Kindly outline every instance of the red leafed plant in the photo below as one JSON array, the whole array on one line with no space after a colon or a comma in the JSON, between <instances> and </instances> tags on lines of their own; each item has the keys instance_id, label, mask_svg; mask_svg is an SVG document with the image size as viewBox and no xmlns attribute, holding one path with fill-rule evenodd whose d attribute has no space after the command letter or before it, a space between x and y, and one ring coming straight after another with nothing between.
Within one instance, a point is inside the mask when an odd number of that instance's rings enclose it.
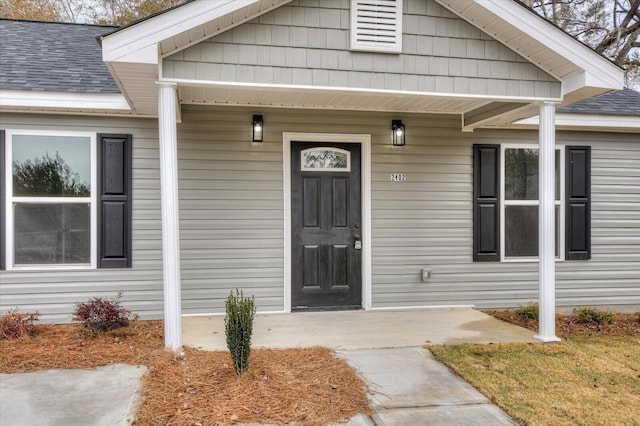
<instances>
[{"instance_id":1,"label":"red leafed plant","mask_svg":"<svg viewBox=\"0 0 640 426\"><path fill-rule=\"evenodd\" d=\"M0 339L16 339L24 336L29 333L29 327L33 325L34 322L39 320L40 313L36 312L28 312L22 313L16 308L9 311L0 318Z\"/></svg>"},{"instance_id":2,"label":"red leafed plant","mask_svg":"<svg viewBox=\"0 0 640 426\"><path fill-rule=\"evenodd\" d=\"M90 299L85 303L78 303L73 314L72 320L81 323L86 327L96 331L109 331L128 326L129 320L135 317L130 310L123 308L120 304L120 300L123 292L119 292L115 298L109 299L99 297Z\"/></svg>"}]
</instances>

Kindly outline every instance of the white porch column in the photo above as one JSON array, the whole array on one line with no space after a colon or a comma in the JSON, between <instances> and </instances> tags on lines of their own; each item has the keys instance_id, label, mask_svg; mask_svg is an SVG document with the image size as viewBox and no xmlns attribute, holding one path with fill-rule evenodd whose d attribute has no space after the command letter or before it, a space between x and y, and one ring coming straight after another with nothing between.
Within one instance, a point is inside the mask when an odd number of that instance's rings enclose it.
<instances>
[{"instance_id":1,"label":"white porch column","mask_svg":"<svg viewBox=\"0 0 640 426\"><path fill-rule=\"evenodd\" d=\"M540 107L539 142L539 258L539 334L534 337L544 342L560 341L555 334L555 131L555 103L545 102Z\"/></svg>"},{"instance_id":2,"label":"white porch column","mask_svg":"<svg viewBox=\"0 0 640 426\"><path fill-rule=\"evenodd\" d=\"M163 262L164 307L165 346L170 349L177 350L182 346L181 306L180 253L178 188L176 117L177 113L177 84L158 82L158 115L161 191L162 227Z\"/></svg>"}]
</instances>

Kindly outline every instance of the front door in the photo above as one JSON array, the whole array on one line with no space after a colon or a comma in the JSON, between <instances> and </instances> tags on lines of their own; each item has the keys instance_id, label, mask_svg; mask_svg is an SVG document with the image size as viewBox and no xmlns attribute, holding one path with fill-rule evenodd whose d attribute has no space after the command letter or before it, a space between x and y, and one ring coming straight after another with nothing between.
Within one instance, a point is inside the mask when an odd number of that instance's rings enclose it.
<instances>
[{"instance_id":1,"label":"front door","mask_svg":"<svg viewBox=\"0 0 640 426\"><path fill-rule=\"evenodd\" d=\"M362 250L361 193L361 144L351 143L293 142L291 151L292 189L291 199L292 247L292 310L315 309L356 309L362 306Z\"/></svg>"}]
</instances>

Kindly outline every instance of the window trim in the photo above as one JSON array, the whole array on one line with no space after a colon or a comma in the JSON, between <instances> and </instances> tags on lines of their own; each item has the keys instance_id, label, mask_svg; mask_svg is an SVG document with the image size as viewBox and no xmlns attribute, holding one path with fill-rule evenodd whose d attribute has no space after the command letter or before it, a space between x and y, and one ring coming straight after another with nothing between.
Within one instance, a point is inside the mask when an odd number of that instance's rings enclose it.
<instances>
[{"instance_id":1,"label":"window trim","mask_svg":"<svg viewBox=\"0 0 640 426\"><path fill-rule=\"evenodd\" d=\"M539 144L521 144L507 143L505 144L500 144L500 201L500 262L509 263L539 262L539 256L533 257L507 257L505 251L506 242L505 219L507 206L539 206L540 200L540 196L535 200L505 200L505 151L508 149L535 149L539 151ZM555 205L560 207L557 233L558 235L558 256L556 256L556 261L565 261L565 234L566 230L565 217L566 202L565 197L566 170L565 163L565 146L556 144L554 149L559 152L559 174L560 178L559 187L560 189L559 200L555 200Z\"/></svg>"},{"instance_id":2,"label":"window trim","mask_svg":"<svg viewBox=\"0 0 640 426\"><path fill-rule=\"evenodd\" d=\"M6 199L5 214L6 219L5 223L6 237L5 245L6 271L33 271L97 269L97 195L98 191L97 184L97 138L95 133L74 131L34 130L24 129L5 129L5 195ZM54 197L13 197L13 155L12 151L14 135L53 136L87 137L90 141L91 183L91 193L89 197L78 197L74 199ZM52 264L14 265L14 243L15 239L14 212L13 206L17 199L22 202L44 204L59 203L90 202L90 262L86 264Z\"/></svg>"}]
</instances>

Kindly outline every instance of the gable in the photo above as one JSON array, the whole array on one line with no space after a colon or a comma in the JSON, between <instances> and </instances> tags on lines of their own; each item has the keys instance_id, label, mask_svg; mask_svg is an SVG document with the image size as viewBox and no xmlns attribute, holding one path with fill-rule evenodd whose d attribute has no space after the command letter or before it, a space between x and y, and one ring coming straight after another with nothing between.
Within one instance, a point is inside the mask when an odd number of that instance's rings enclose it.
<instances>
[{"instance_id":1,"label":"gable","mask_svg":"<svg viewBox=\"0 0 640 426\"><path fill-rule=\"evenodd\" d=\"M390 54L350 51L350 1L324 1L301 0L280 7L244 24L163 59L163 77L173 79L241 83L381 90L464 95L484 95L497 97L556 98L561 96L561 83L556 79L511 50L431 0L404 2L402 54Z\"/></svg>"}]
</instances>

